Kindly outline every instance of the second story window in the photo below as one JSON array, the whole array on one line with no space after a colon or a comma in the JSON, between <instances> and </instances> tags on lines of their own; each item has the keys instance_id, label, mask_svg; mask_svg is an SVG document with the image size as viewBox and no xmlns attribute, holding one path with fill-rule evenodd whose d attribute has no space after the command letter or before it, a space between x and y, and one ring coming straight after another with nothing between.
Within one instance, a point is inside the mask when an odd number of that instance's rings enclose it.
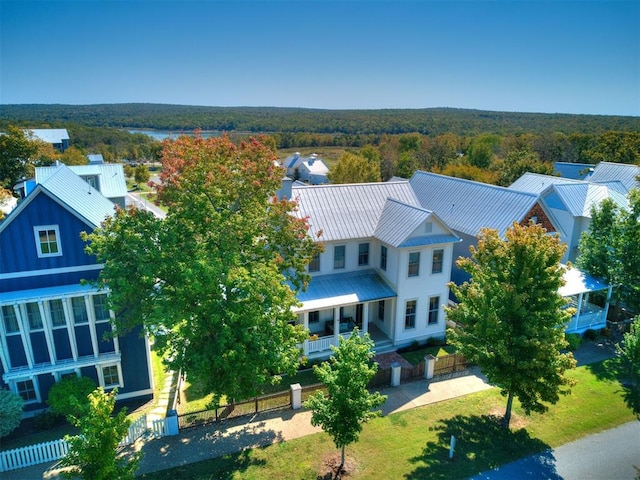
<instances>
[{"instance_id":1,"label":"second story window","mask_svg":"<svg viewBox=\"0 0 640 480\"><path fill-rule=\"evenodd\" d=\"M313 257L311 261L308 266L308 271L311 272L316 272L320 271L320 253L316 253Z\"/></svg>"},{"instance_id":2,"label":"second story window","mask_svg":"<svg viewBox=\"0 0 640 480\"><path fill-rule=\"evenodd\" d=\"M383 245L381 247L380 263L380 267L381 269L386 271L387 267L387 247Z\"/></svg>"},{"instance_id":3,"label":"second story window","mask_svg":"<svg viewBox=\"0 0 640 480\"><path fill-rule=\"evenodd\" d=\"M84 297L72 297L72 307L73 311L74 323L76 325L84 324L88 323L88 318L86 306Z\"/></svg>"},{"instance_id":4,"label":"second story window","mask_svg":"<svg viewBox=\"0 0 640 480\"><path fill-rule=\"evenodd\" d=\"M369 243L361 243L360 245L359 243L358 265L361 266L368 265L369 263Z\"/></svg>"},{"instance_id":5,"label":"second story window","mask_svg":"<svg viewBox=\"0 0 640 480\"><path fill-rule=\"evenodd\" d=\"M107 294L100 294L92 296L95 316L97 322L110 320L110 314L109 309L107 303Z\"/></svg>"},{"instance_id":6,"label":"second story window","mask_svg":"<svg viewBox=\"0 0 640 480\"><path fill-rule=\"evenodd\" d=\"M409 254L408 277L414 277L419 275L420 257L420 252L412 252Z\"/></svg>"},{"instance_id":7,"label":"second story window","mask_svg":"<svg viewBox=\"0 0 640 480\"><path fill-rule=\"evenodd\" d=\"M38 258L62 255L59 230L57 225L53 225L51 226L40 226L34 227L34 231L38 256Z\"/></svg>"},{"instance_id":8,"label":"second story window","mask_svg":"<svg viewBox=\"0 0 640 480\"><path fill-rule=\"evenodd\" d=\"M406 302L405 309L405 329L410 329L415 328L415 324L417 304L417 300L410 300Z\"/></svg>"},{"instance_id":9,"label":"second story window","mask_svg":"<svg viewBox=\"0 0 640 480\"><path fill-rule=\"evenodd\" d=\"M30 331L39 330L43 328L43 324L38 303L32 302L26 304L26 308L29 327Z\"/></svg>"},{"instance_id":10,"label":"second story window","mask_svg":"<svg viewBox=\"0 0 640 480\"><path fill-rule=\"evenodd\" d=\"M432 274L442 273L443 269L444 249L437 249L433 251L432 266Z\"/></svg>"},{"instance_id":11,"label":"second story window","mask_svg":"<svg viewBox=\"0 0 640 480\"><path fill-rule=\"evenodd\" d=\"M52 325L54 327L66 326L66 321L63 307L62 300L59 299L49 300L49 309L51 317Z\"/></svg>"},{"instance_id":12,"label":"second story window","mask_svg":"<svg viewBox=\"0 0 640 480\"><path fill-rule=\"evenodd\" d=\"M17 318L15 312L13 305L6 305L1 308L4 325L5 332L6 334L17 333L19 332L19 327Z\"/></svg>"},{"instance_id":13,"label":"second story window","mask_svg":"<svg viewBox=\"0 0 640 480\"><path fill-rule=\"evenodd\" d=\"M344 269L345 267L345 247L346 246L343 245L339 246L335 246L334 249L334 269Z\"/></svg>"}]
</instances>

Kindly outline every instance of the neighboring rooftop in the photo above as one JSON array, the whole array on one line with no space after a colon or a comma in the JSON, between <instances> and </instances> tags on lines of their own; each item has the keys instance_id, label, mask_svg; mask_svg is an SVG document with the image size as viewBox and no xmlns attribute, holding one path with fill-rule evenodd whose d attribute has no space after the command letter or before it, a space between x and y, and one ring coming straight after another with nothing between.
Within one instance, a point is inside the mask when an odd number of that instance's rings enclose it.
<instances>
[{"instance_id":1,"label":"neighboring rooftop","mask_svg":"<svg viewBox=\"0 0 640 480\"><path fill-rule=\"evenodd\" d=\"M111 199L115 198L126 197L127 193L125 176L122 164L110 163L101 163L103 164L81 165L75 165L66 167L85 180L90 177L97 177L99 180L97 185L101 193L106 197ZM36 168L36 183L43 183L58 169L60 165Z\"/></svg>"},{"instance_id":2,"label":"neighboring rooftop","mask_svg":"<svg viewBox=\"0 0 640 480\"><path fill-rule=\"evenodd\" d=\"M70 137L66 129L26 129L25 131L28 136L41 140L47 143L56 144L62 144L64 140L68 141Z\"/></svg>"},{"instance_id":3,"label":"neighboring rooftop","mask_svg":"<svg viewBox=\"0 0 640 480\"><path fill-rule=\"evenodd\" d=\"M634 188L640 188L640 182L637 177L640 176L640 166L635 165L606 162L601 162L594 168L594 172L589 179L590 182L597 183L604 183L612 181L620 181L628 191Z\"/></svg>"}]
</instances>

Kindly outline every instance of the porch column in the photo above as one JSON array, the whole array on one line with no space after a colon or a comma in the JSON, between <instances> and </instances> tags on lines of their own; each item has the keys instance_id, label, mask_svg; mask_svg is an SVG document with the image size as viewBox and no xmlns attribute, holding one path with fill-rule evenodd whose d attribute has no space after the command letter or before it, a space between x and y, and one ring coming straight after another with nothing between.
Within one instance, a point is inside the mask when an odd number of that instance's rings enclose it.
<instances>
[{"instance_id":1,"label":"porch column","mask_svg":"<svg viewBox=\"0 0 640 480\"><path fill-rule=\"evenodd\" d=\"M52 331L52 324L49 313L50 312L49 305L49 301L47 301L47 307L46 309L43 301L38 301L39 310L43 325L43 331L44 333L48 351L51 365L55 365L57 361L54 342Z\"/></svg>"},{"instance_id":2,"label":"porch column","mask_svg":"<svg viewBox=\"0 0 640 480\"><path fill-rule=\"evenodd\" d=\"M66 327L70 344L72 356L74 361L78 361L78 351L75 333L74 322L75 324L75 318L73 314L72 302L71 298L63 298L62 301L63 306L63 310L66 322Z\"/></svg>"},{"instance_id":3,"label":"porch column","mask_svg":"<svg viewBox=\"0 0 640 480\"><path fill-rule=\"evenodd\" d=\"M606 324L608 317L608 312L610 305L610 301L612 296L612 292L613 286L609 286L608 289L607 294L604 311L604 318L605 324Z\"/></svg>"},{"instance_id":4,"label":"porch column","mask_svg":"<svg viewBox=\"0 0 640 480\"><path fill-rule=\"evenodd\" d=\"M308 356L309 352L309 342L308 338L303 341L303 352L305 356ZM302 315L303 319L303 325L306 331L307 329L308 331L308 312L304 312Z\"/></svg>"},{"instance_id":5,"label":"porch column","mask_svg":"<svg viewBox=\"0 0 640 480\"><path fill-rule=\"evenodd\" d=\"M369 303L371 302L364 302L363 306L363 310L362 331L363 334L368 332L369 312Z\"/></svg>"},{"instance_id":6,"label":"porch column","mask_svg":"<svg viewBox=\"0 0 640 480\"><path fill-rule=\"evenodd\" d=\"M337 346L339 344L340 324L340 307L335 307L333 310L333 317L334 333L333 337L334 337L333 343Z\"/></svg>"},{"instance_id":7,"label":"porch column","mask_svg":"<svg viewBox=\"0 0 640 480\"><path fill-rule=\"evenodd\" d=\"M575 323L575 328L577 329L579 325L580 321L581 314L583 301L583 292L579 294L578 302L576 318Z\"/></svg>"},{"instance_id":8,"label":"porch column","mask_svg":"<svg viewBox=\"0 0 640 480\"><path fill-rule=\"evenodd\" d=\"M25 355L29 369L32 369L34 365L34 361L33 352L31 344L30 329L26 309L26 305L23 303L14 305L14 311L18 322Z\"/></svg>"},{"instance_id":9,"label":"porch column","mask_svg":"<svg viewBox=\"0 0 640 480\"><path fill-rule=\"evenodd\" d=\"M92 344L93 353L95 358L99 358L99 349L96 328L95 316L92 299L89 295L84 295L84 301L85 307L88 317L89 330Z\"/></svg>"}]
</instances>

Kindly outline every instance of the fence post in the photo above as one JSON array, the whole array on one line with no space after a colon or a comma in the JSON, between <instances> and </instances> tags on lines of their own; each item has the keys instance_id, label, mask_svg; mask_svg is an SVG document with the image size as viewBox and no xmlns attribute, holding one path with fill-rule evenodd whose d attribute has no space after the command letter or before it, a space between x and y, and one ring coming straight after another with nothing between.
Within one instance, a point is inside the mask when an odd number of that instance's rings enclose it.
<instances>
[{"instance_id":1,"label":"fence post","mask_svg":"<svg viewBox=\"0 0 640 480\"><path fill-rule=\"evenodd\" d=\"M401 381L401 367L400 363L396 362L394 362L390 365L391 367L391 386L396 387L400 385Z\"/></svg>"},{"instance_id":2,"label":"fence post","mask_svg":"<svg viewBox=\"0 0 640 480\"><path fill-rule=\"evenodd\" d=\"M177 411L175 410L169 410L167 415L165 419L165 427L166 435L170 436L179 434L179 429Z\"/></svg>"},{"instance_id":3,"label":"fence post","mask_svg":"<svg viewBox=\"0 0 640 480\"><path fill-rule=\"evenodd\" d=\"M434 377L434 373L435 363L438 359L436 357L430 354L425 356L424 361L425 361L425 365L424 378L428 379L432 379Z\"/></svg>"},{"instance_id":4,"label":"fence post","mask_svg":"<svg viewBox=\"0 0 640 480\"><path fill-rule=\"evenodd\" d=\"M302 406L302 389L301 384L297 383L290 386L291 398L291 406L293 410L299 410Z\"/></svg>"}]
</instances>

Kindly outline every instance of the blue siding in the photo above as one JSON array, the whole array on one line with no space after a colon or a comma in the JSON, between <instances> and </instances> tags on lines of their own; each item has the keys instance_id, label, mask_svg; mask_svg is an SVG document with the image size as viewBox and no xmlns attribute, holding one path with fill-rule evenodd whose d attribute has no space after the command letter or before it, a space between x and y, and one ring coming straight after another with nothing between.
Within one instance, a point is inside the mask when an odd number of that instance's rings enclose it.
<instances>
[{"instance_id":1,"label":"blue siding","mask_svg":"<svg viewBox=\"0 0 640 480\"><path fill-rule=\"evenodd\" d=\"M122 356L122 366L124 387L119 393L124 393L151 388L151 383L149 377L145 343L144 339L141 335L141 328L137 327L128 334L120 339L119 343Z\"/></svg>"},{"instance_id":2,"label":"blue siding","mask_svg":"<svg viewBox=\"0 0 640 480\"><path fill-rule=\"evenodd\" d=\"M72 357L72 353L68 333L66 328L53 329L53 334L55 349L55 353L58 360L71 359Z\"/></svg>"},{"instance_id":3,"label":"blue siding","mask_svg":"<svg viewBox=\"0 0 640 480\"><path fill-rule=\"evenodd\" d=\"M87 325L73 327L75 328L76 341L78 352L78 356L82 357L85 356L93 355L93 350L90 333L89 326Z\"/></svg>"},{"instance_id":4,"label":"blue siding","mask_svg":"<svg viewBox=\"0 0 640 480\"><path fill-rule=\"evenodd\" d=\"M30 333L31 344L32 352L33 350L34 362L36 364L47 363L51 362L48 351L47 347L46 338L44 332L37 332L35 333Z\"/></svg>"},{"instance_id":5,"label":"blue siding","mask_svg":"<svg viewBox=\"0 0 640 480\"><path fill-rule=\"evenodd\" d=\"M2 253L3 261L0 266L0 273L8 273L69 267L95 264L95 257L87 255L84 251L85 244L80 237L81 231L91 231L92 227L83 222L45 194L39 192L18 216L12 219L0 236L0 249ZM61 247L63 255L49 258L38 258L35 238L33 232L33 227L40 225L59 225ZM14 286L10 291L23 288ZM28 288L37 288L33 286Z\"/></svg>"},{"instance_id":6,"label":"blue siding","mask_svg":"<svg viewBox=\"0 0 640 480\"><path fill-rule=\"evenodd\" d=\"M97 386L98 384L98 377L97 372L95 366L92 366L88 367L84 367L80 368L81 376L87 377L92 379Z\"/></svg>"},{"instance_id":7,"label":"blue siding","mask_svg":"<svg viewBox=\"0 0 640 480\"><path fill-rule=\"evenodd\" d=\"M99 274L99 270L93 270L91 271L66 273L51 275L52 274L29 277L18 278L0 281L0 292L4 292L26 290L64 285L73 285L81 283L81 280L96 280Z\"/></svg>"},{"instance_id":8,"label":"blue siding","mask_svg":"<svg viewBox=\"0 0 640 480\"><path fill-rule=\"evenodd\" d=\"M110 336L111 330L112 332L110 323L96 323L96 329L98 341L98 345L99 353L103 353L114 352L115 348L113 340Z\"/></svg>"},{"instance_id":9,"label":"blue siding","mask_svg":"<svg viewBox=\"0 0 640 480\"><path fill-rule=\"evenodd\" d=\"M22 342L21 335L11 335L6 337L7 344L8 348L9 358L12 368L28 365L27 360Z\"/></svg>"}]
</instances>

